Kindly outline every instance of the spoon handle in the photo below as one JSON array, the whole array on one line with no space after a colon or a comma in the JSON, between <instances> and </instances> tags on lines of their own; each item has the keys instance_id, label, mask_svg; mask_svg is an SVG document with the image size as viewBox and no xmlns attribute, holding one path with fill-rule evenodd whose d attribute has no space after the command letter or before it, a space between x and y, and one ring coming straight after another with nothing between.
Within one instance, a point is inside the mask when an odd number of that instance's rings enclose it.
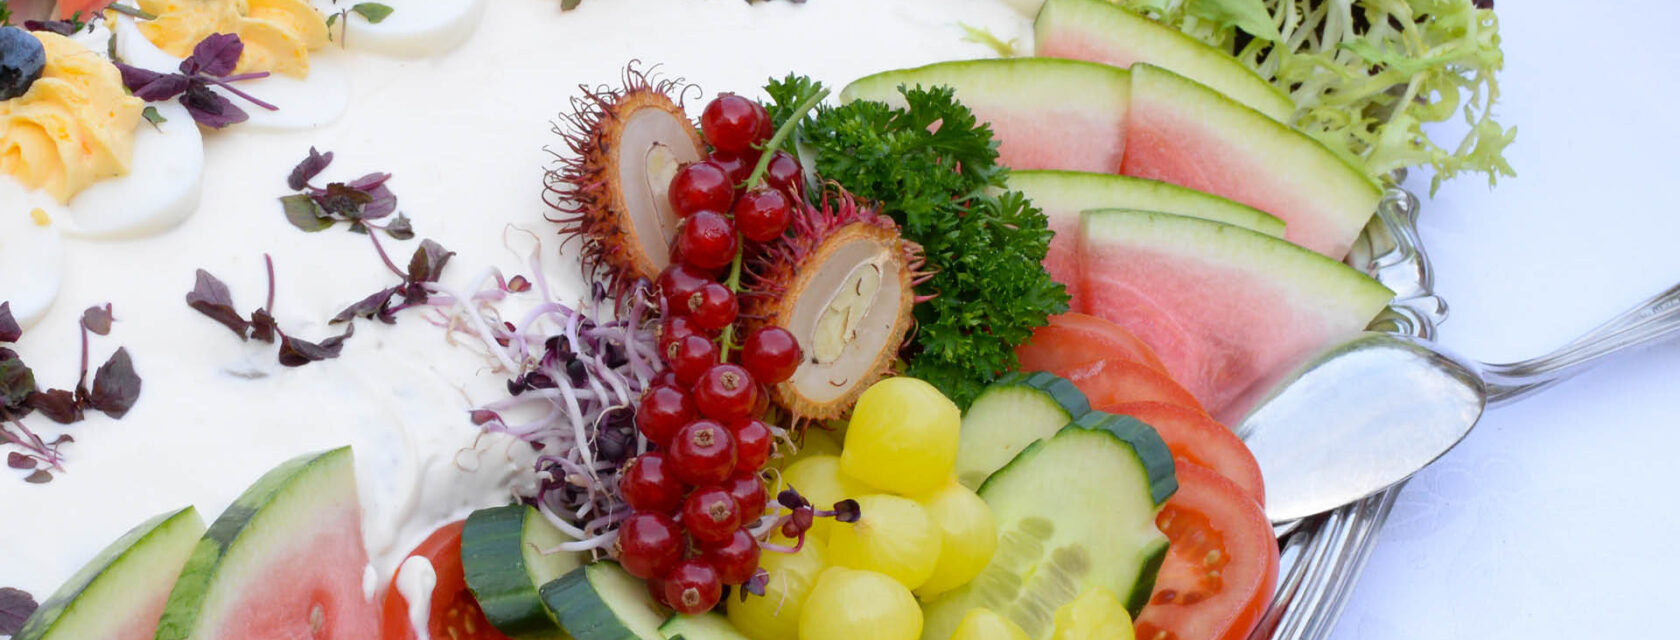
<instances>
[{"instance_id":1,"label":"spoon handle","mask_svg":"<svg viewBox=\"0 0 1680 640\"><path fill-rule=\"evenodd\" d=\"M1611 354L1648 345L1680 332L1680 285L1676 285L1610 320L1570 343L1546 355L1514 363L1484 365L1483 376L1486 382L1490 404L1510 401L1568 378Z\"/></svg>"}]
</instances>

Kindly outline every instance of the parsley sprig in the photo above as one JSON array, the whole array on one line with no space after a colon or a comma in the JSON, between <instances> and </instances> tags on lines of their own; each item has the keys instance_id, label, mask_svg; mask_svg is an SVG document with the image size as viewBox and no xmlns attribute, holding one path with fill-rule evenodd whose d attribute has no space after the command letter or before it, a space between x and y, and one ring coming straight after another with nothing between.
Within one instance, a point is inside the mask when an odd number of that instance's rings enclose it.
<instances>
[{"instance_id":1,"label":"parsley sprig","mask_svg":"<svg viewBox=\"0 0 1680 640\"><path fill-rule=\"evenodd\" d=\"M906 374L933 383L960 406L966 406L992 379L1019 366L1014 350L1052 315L1067 311L1068 293L1041 268L1052 234L1041 211L1020 193L1004 190L1008 169L997 163L997 144L987 123L980 122L946 87L902 90L907 109L867 100L819 108L800 129L800 140L814 151L817 174L838 182L858 197L874 200L901 226L903 236L922 245L933 278L917 290L935 297L914 307L919 330L904 355L909 362ZM798 96L808 95L816 84L804 77L790 76L765 87L772 98L771 112L778 124L790 117Z\"/></svg>"}]
</instances>

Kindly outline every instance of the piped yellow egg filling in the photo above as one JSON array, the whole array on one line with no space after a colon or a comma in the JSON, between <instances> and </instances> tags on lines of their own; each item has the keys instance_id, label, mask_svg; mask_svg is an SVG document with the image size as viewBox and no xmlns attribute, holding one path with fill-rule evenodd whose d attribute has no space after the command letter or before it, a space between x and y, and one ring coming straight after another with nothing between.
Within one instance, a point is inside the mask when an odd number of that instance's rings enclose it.
<instances>
[{"instance_id":1,"label":"piped yellow egg filling","mask_svg":"<svg viewBox=\"0 0 1680 640\"><path fill-rule=\"evenodd\" d=\"M124 175L129 171L135 131L141 117L142 101L126 93L119 71L108 60L66 37L48 32L31 32L45 48L46 64L42 76L21 96L0 102L0 172L12 175L30 189L42 189L63 203L99 179Z\"/></svg>"},{"instance_id":2,"label":"piped yellow egg filling","mask_svg":"<svg viewBox=\"0 0 1680 640\"><path fill-rule=\"evenodd\" d=\"M325 18L305 0L139 0L140 9L158 17L154 20L140 22L138 28L145 37L160 49L176 57L188 57L196 45L207 36L218 33L237 34L245 47L236 69L236 73L271 72L299 78L307 78L310 67L310 51L326 46L329 41Z\"/></svg>"}]
</instances>

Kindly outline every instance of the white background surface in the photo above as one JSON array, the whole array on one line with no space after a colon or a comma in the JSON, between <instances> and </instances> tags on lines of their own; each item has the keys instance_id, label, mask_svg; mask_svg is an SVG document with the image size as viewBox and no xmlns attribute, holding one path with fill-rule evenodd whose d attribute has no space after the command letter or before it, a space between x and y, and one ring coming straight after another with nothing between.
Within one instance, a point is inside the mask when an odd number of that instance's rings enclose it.
<instances>
[{"instance_id":1,"label":"white background surface","mask_svg":"<svg viewBox=\"0 0 1680 640\"><path fill-rule=\"evenodd\" d=\"M1491 411L1462 445L1415 478L1402 494L1334 636L1335 640L1539 638L1674 638L1668 614L1679 591L1680 557L1673 544L1680 535L1680 466L1673 458L1680 441L1680 344L1666 344L1611 361L1558 387ZM1484 181L1463 178L1424 203L1421 231L1437 268L1436 289L1452 308L1438 338L1452 350L1485 361L1509 361L1540 355L1680 279L1680 208L1674 202L1680 135L1673 59L1680 4L1659 0L1593 3L1501 0L1497 5L1506 55L1500 122L1521 128L1508 157L1520 175L1489 192ZM1427 193L1428 180L1412 180L1413 191Z\"/></svg>"}]
</instances>

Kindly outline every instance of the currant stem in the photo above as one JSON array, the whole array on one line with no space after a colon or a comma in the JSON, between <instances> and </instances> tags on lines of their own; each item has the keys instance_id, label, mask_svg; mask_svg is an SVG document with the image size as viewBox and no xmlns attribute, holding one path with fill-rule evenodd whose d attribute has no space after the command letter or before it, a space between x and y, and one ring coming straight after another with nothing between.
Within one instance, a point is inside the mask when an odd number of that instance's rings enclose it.
<instances>
[{"instance_id":1,"label":"currant stem","mask_svg":"<svg viewBox=\"0 0 1680 640\"><path fill-rule=\"evenodd\" d=\"M758 161L746 182L748 190L762 185L770 162L774 155L785 143L810 111L830 93L827 89L820 89L799 103L788 118L765 144ZM745 239L737 232L737 251L731 263L727 285L731 293L739 293L742 268L745 249ZM720 355L726 362L730 352L738 348L734 343L735 324L731 323L722 330L720 337Z\"/></svg>"}]
</instances>

